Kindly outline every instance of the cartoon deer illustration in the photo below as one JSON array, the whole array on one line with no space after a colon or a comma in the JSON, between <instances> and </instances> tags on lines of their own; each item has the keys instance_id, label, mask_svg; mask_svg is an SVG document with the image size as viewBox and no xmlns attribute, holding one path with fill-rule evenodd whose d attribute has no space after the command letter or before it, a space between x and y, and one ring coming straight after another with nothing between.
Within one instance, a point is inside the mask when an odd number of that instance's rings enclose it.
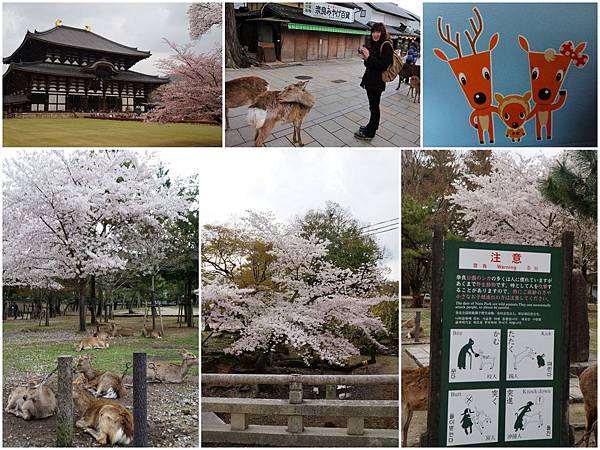
<instances>
[{"instance_id":1,"label":"cartoon deer illustration","mask_svg":"<svg viewBox=\"0 0 600 450\"><path fill-rule=\"evenodd\" d=\"M561 108L566 100L567 92L561 88L571 63L580 70L587 64L589 57L582 53L586 46L587 42L581 42L575 47L572 41L566 41L561 45L558 53L550 48L543 52L532 52L525 36L519 35L518 40L521 47L528 55L532 95L535 106L526 119L536 116L536 140L542 140L542 128L545 128L547 140L551 140L552 132L552 112Z\"/></svg>"},{"instance_id":2,"label":"cartoon deer illustration","mask_svg":"<svg viewBox=\"0 0 600 450\"><path fill-rule=\"evenodd\" d=\"M458 57L450 60L442 50L435 48L434 53L439 59L448 63L473 111L470 116L470 124L477 129L479 144L484 144L484 134L487 130L490 143L494 143L493 113L497 113L497 107L492 105L492 81L491 52L497 46L499 39L499 33L494 33L490 39L488 51L477 52L476 44L483 31L484 25L482 17L478 9L472 8L477 20L477 25L473 18L468 18L473 31L473 35L466 29L465 33L473 54L463 56L460 41L460 33L456 32L454 41L451 37L451 29L449 24L445 24L445 34L442 30L442 17L437 18L438 33L441 39L457 51Z\"/></svg>"}]
</instances>

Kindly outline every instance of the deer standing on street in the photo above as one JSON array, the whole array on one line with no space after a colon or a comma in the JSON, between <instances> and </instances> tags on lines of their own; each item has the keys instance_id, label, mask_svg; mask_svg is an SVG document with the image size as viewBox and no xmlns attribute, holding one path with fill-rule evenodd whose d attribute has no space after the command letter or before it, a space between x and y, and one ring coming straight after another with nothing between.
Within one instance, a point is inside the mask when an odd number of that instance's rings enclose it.
<instances>
[{"instance_id":1,"label":"deer standing on street","mask_svg":"<svg viewBox=\"0 0 600 450\"><path fill-rule=\"evenodd\" d=\"M225 111L226 129L230 129L228 112L229 108L235 108L251 104L262 94L268 91L269 85L267 81L257 76L246 76L227 81L225 84Z\"/></svg>"},{"instance_id":2,"label":"deer standing on street","mask_svg":"<svg viewBox=\"0 0 600 450\"><path fill-rule=\"evenodd\" d=\"M426 411L428 404L429 367L420 367L411 369L403 369L401 381L402 383L401 395L402 409L402 446L407 448L408 433L410 424L414 411Z\"/></svg>"},{"instance_id":3,"label":"deer standing on street","mask_svg":"<svg viewBox=\"0 0 600 450\"><path fill-rule=\"evenodd\" d=\"M183 350L178 352L182 359L182 364L181 365L170 363L147 362L147 382L182 383L187 373L191 367L198 364L198 359L193 353Z\"/></svg>"},{"instance_id":4,"label":"deer standing on street","mask_svg":"<svg viewBox=\"0 0 600 450\"><path fill-rule=\"evenodd\" d=\"M445 34L442 30L442 17L437 18L438 33L441 39L457 51L458 57L450 60L443 51L437 48L433 50L435 54L439 59L448 63L473 111L469 119L470 123L477 131L479 144L484 144L484 132L488 133L489 143L494 143L493 113L497 113L497 107L492 105L493 98L492 81L491 52L497 46L499 39L499 33L494 33L490 39L487 51L477 51L476 44L482 33L484 28L482 16L477 8L473 8L477 21L477 25L473 18L468 19L473 31L473 35L466 29L465 33L473 54L463 56L460 41L460 34L456 32L454 40L452 38L450 24L445 25Z\"/></svg>"},{"instance_id":5,"label":"deer standing on street","mask_svg":"<svg viewBox=\"0 0 600 450\"><path fill-rule=\"evenodd\" d=\"M282 91L269 91L264 93L257 98L255 102L250 105L248 112L248 123L256 129L255 142L255 147L261 147L266 139L271 133L273 129L278 122L289 123L293 123L293 143L303 146L301 134L301 128L305 117L310 111L315 103L315 97L305 90L308 80L288 85Z\"/></svg>"},{"instance_id":6,"label":"deer standing on street","mask_svg":"<svg viewBox=\"0 0 600 450\"><path fill-rule=\"evenodd\" d=\"M558 53L550 48L543 52L537 52L531 51L527 39L519 34L518 40L521 47L528 55L532 96L535 106L526 118L536 117L536 140L542 140L542 128L545 129L547 141L552 139L552 112L563 107L568 93L561 88L571 63L580 70L587 64L589 57L582 53L588 43L582 42L575 47L572 41L566 41L561 45Z\"/></svg>"}]
</instances>

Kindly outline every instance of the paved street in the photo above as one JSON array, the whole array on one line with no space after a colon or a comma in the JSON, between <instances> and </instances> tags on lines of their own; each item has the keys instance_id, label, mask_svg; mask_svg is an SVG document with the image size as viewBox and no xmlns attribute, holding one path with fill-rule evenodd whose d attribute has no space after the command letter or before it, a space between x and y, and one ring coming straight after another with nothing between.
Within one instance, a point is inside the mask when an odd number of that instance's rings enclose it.
<instances>
[{"instance_id":1,"label":"paved street","mask_svg":"<svg viewBox=\"0 0 600 450\"><path fill-rule=\"evenodd\" d=\"M316 98L316 103L303 123L302 140L306 147L419 147L420 137L420 103L414 103L412 98L407 96L408 86L404 85L396 92L397 80L388 84L381 101L381 118L380 127L375 138L370 141L357 140L353 135L361 125L367 125L369 118L369 112L366 91L358 86L365 68L359 58L348 60L315 61L262 68L238 69L226 69L226 80L249 75L256 75L268 80L271 90L278 90L291 83L299 81L296 76L312 76L307 88ZM247 106L229 110L231 129L226 131L226 146L253 146L254 130L246 122ZM292 126L288 124L278 124L264 145L268 147L281 147L292 146Z\"/></svg>"}]
</instances>

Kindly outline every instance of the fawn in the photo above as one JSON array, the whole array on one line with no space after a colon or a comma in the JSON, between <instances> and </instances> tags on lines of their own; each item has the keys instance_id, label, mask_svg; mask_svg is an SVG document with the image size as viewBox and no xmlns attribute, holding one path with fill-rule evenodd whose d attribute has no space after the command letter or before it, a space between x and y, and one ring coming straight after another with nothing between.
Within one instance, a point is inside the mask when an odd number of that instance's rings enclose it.
<instances>
[{"instance_id":1,"label":"fawn","mask_svg":"<svg viewBox=\"0 0 600 450\"><path fill-rule=\"evenodd\" d=\"M99 349L108 348L109 344L104 340L100 338L93 336L89 336L91 337L86 337L80 340L79 344L75 345L75 352L80 352L83 350Z\"/></svg>"},{"instance_id":2,"label":"fawn","mask_svg":"<svg viewBox=\"0 0 600 450\"><path fill-rule=\"evenodd\" d=\"M495 98L498 104L498 113L501 119L507 125L506 137L512 140L512 142L519 142L526 134L523 124L527 121L531 109L529 102L531 98L531 92L527 91L522 95L513 95L503 96L499 93L495 93Z\"/></svg>"},{"instance_id":3,"label":"fawn","mask_svg":"<svg viewBox=\"0 0 600 450\"><path fill-rule=\"evenodd\" d=\"M572 41L566 41L560 46L559 53L550 48L543 52L532 52L527 39L519 34L518 40L521 47L528 55L532 95L535 106L526 119L536 116L536 139L541 141L542 137L541 129L545 128L547 140L551 140L552 132L552 112L563 107L568 93L561 88L571 62L580 70L587 64L589 57L582 53L586 46L586 42L582 42L575 47ZM558 93L558 99L555 101Z\"/></svg>"},{"instance_id":4,"label":"fawn","mask_svg":"<svg viewBox=\"0 0 600 450\"><path fill-rule=\"evenodd\" d=\"M262 146L265 140L270 134L277 122L292 123L294 127L293 142L303 146L301 135L301 127L304 119L314 105L315 99L313 95L305 91L308 80L288 85L281 91L268 91L259 96L256 100L250 107L248 113L248 123L256 129L255 142L256 147Z\"/></svg>"},{"instance_id":5,"label":"fawn","mask_svg":"<svg viewBox=\"0 0 600 450\"><path fill-rule=\"evenodd\" d=\"M268 91L269 85L267 81L257 76L245 76L225 82L225 111L226 129L229 129L229 124L228 109L248 105L254 102L258 96Z\"/></svg>"},{"instance_id":6,"label":"fawn","mask_svg":"<svg viewBox=\"0 0 600 450\"><path fill-rule=\"evenodd\" d=\"M414 75L410 77L409 84L410 86L407 95L412 94L413 99L413 103L417 102L417 100L420 104L420 79L418 76Z\"/></svg>"},{"instance_id":7,"label":"fawn","mask_svg":"<svg viewBox=\"0 0 600 450\"><path fill-rule=\"evenodd\" d=\"M460 34L456 32L454 41L452 40L450 25L446 24L444 34L442 30L442 17L437 18L438 33L441 39L457 51L458 57L450 60L441 49L435 48L434 53L439 59L448 63L473 111L470 116L470 124L477 129L479 144L484 144L484 132L488 131L489 143L494 143L493 113L497 113L497 108L492 105L492 86L491 53L498 43L500 34L494 33L490 39L488 50L481 52L477 52L476 43L481 35L484 25L479 9L473 8L478 24L472 18L468 19L473 30L473 37L467 29L465 34L472 50L472 55L463 56L460 41Z\"/></svg>"}]
</instances>

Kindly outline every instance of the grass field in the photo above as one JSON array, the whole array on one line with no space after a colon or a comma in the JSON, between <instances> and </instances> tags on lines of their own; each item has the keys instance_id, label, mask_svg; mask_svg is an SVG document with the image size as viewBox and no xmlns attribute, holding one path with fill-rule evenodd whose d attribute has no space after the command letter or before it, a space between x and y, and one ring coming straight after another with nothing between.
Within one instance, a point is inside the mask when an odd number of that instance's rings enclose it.
<instances>
[{"instance_id":1,"label":"grass field","mask_svg":"<svg viewBox=\"0 0 600 450\"><path fill-rule=\"evenodd\" d=\"M78 355L74 351L74 344L85 335L89 335L95 330L91 326L86 334L77 333L78 318L73 316L51 319L50 327L38 326L37 321L23 320L3 322L3 365L4 371L13 370L43 373L55 365L54 361L58 355ZM143 318L119 318L114 321L137 331L134 336L117 338L109 341L110 348L83 352L80 354L90 354L94 356L94 367L100 370L110 370L121 373L127 362L131 362L133 350L148 353L148 358L179 363L181 359L177 351L183 348L198 355L198 328L179 327L176 323L176 318L164 318L165 335L163 339L150 339L142 337L140 332ZM198 375L198 366L193 366L188 373L189 378Z\"/></svg>"},{"instance_id":2,"label":"grass field","mask_svg":"<svg viewBox=\"0 0 600 450\"><path fill-rule=\"evenodd\" d=\"M208 147L220 146L222 130L220 126L197 124L162 124L78 118L39 118L34 119L3 119L3 146L8 147L77 147L81 146L92 147Z\"/></svg>"}]
</instances>

